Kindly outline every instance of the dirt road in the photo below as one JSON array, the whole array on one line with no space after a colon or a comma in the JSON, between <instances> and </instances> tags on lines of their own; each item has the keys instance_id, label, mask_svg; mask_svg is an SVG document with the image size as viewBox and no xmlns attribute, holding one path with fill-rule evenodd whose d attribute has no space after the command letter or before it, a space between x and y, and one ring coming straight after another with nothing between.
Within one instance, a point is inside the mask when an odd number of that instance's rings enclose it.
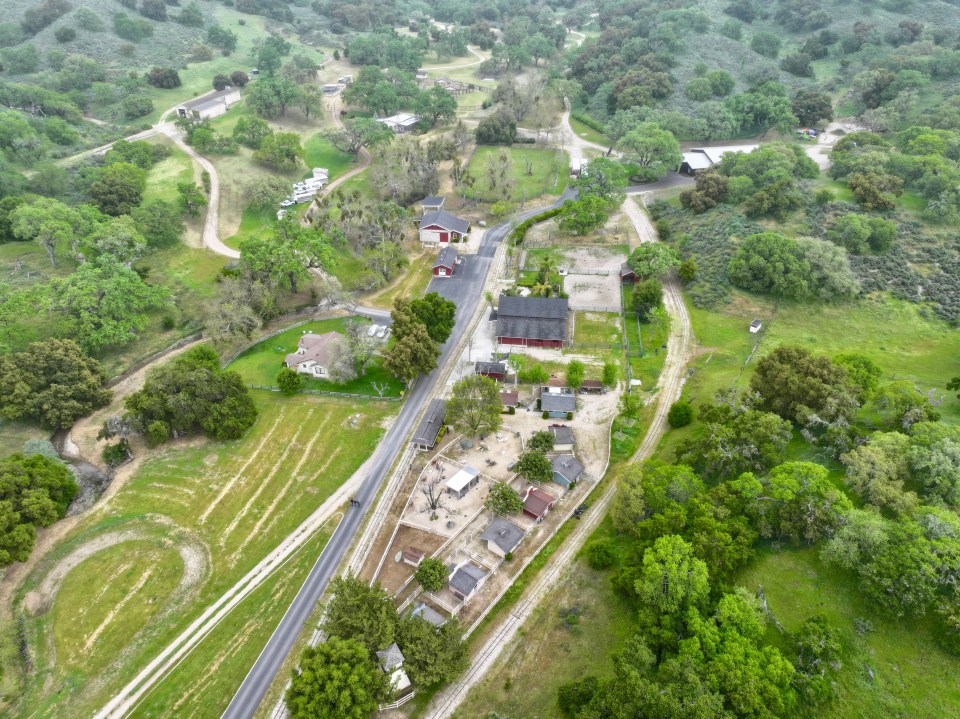
<instances>
[{"instance_id":1,"label":"dirt road","mask_svg":"<svg viewBox=\"0 0 960 719\"><path fill-rule=\"evenodd\" d=\"M559 580L582 546L602 520L616 491L616 485L612 481L560 548L549 561L515 607L483 645L459 680L439 693L424 712L425 719L444 719L450 717L474 685L482 679L541 601ZM667 414L671 404L678 399L686 376L686 366L691 356L693 341L689 316L676 280L665 282L665 306L673 321L668 344L668 355L658 382L655 415L641 444L631 461L641 461L649 457L658 444L665 430ZM656 241L656 236L645 212L629 197L624 204L624 211L633 223L642 242Z\"/></svg>"}]
</instances>

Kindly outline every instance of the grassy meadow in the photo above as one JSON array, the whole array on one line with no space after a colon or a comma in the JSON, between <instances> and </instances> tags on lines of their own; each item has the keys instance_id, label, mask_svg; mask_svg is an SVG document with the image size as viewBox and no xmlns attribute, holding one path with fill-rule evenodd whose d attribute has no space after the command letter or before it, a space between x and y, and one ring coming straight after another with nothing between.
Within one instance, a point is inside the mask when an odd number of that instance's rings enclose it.
<instances>
[{"instance_id":1,"label":"grassy meadow","mask_svg":"<svg viewBox=\"0 0 960 719\"><path fill-rule=\"evenodd\" d=\"M552 150L518 146L507 148L482 146L475 149L466 169L477 179L470 193L485 199L508 199L513 201L530 200L541 195L560 195L567 185L569 162L566 153L560 150ZM499 187L491 188L486 170L488 158L497 156L505 148L511 159L510 175L514 181L511 193L507 198ZM526 161L531 163L531 174L526 174Z\"/></svg>"},{"instance_id":2,"label":"grassy meadow","mask_svg":"<svg viewBox=\"0 0 960 719\"><path fill-rule=\"evenodd\" d=\"M20 682L18 701L4 710L6 716L88 716L208 605L249 570L350 477L373 450L383 432L383 421L398 409L390 403L301 396L290 398L267 392L253 392L260 414L255 427L243 439L219 443L196 439L167 446L149 455L126 483L45 557L21 586L17 599L24 602L26 639L37 669L24 677L15 663L6 665L7 684ZM233 625L251 642L249 647L209 640L197 650L197 661L206 669L183 673L165 690L161 684L158 705L172 711L163 697L176 695L189 702L166 716L220 716L213 708L233 691L245 665L277 622L290 588L297 580L277 581L244 602L228 624L219 628L221 640ZM291 563L286 570L305 571L320 545L316 545L301 559L306 565ZM233 667L220 678L208 671L220 661ZM53 581L56 567L64 565L62 584ZM187 693L198 681L204 690Z\"/></svg>"}]
</instances>

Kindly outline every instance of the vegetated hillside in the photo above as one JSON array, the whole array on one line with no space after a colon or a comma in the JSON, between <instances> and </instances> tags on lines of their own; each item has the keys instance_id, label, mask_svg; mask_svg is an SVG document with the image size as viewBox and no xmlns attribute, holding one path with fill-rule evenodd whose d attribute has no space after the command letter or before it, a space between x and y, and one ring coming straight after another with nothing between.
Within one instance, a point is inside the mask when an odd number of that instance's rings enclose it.
<instances>
[{"instance_id":1,"label":"vegetated hillside","mask_svg":"<svg viewBox=\"0 0 960 719\"><path fill-rule=\"evenodd\" d=\"M723 108L717 104L731 95L772 79L793 88L814 87L830 92L841 105L839 113L846 116L878 106L869 99L869 86L878 80L873 73L887 69L894 77L878 79L887 84L885 101L915 90L928 105L953 92L960 66L957 49L960 15L952 5L938 1L911 3L827 3L786 0L765 4L750 0L704 0L668 8L657 2L599 3L599 15L583 28L600 32L571 54L572 77L583 86L582 103L596 119L607 121L618 108L657 105L705 119ZM906 115L915 117L922 104L900 98ZM728 72L734 83L711 72ZM867 88L867 103L860 95Z\"/></svg>"}]
</instances>

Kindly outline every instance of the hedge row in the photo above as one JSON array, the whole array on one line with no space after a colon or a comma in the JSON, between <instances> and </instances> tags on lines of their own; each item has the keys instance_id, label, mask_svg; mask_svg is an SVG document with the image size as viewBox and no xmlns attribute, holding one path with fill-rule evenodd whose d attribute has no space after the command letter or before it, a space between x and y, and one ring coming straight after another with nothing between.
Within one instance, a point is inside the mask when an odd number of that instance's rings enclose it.
<instances>
[{"instance_id":1,"label":"hedge row","mask_svg":"<svg viewBox=\"0 0 960 719\"><path fill-rule=\"evenodd\" d=\"M526 220L517 225L511 233L510 238L515 246L522 243L526 233L532 226L538 223L549 219L559 214L563 210L562 206L549 209Z\"/></svg>"},{"instance_id":2,"label":"hedge row","mask_svg":"<svg viewBox=\"0 0 960 719\"><path fill-rule=\"evenodd\" d=\"M606 134L606 128L603 123L588 115L577 111L572 111L570 117L592 129L603 134Z\"/></svg>"}]
</instances>

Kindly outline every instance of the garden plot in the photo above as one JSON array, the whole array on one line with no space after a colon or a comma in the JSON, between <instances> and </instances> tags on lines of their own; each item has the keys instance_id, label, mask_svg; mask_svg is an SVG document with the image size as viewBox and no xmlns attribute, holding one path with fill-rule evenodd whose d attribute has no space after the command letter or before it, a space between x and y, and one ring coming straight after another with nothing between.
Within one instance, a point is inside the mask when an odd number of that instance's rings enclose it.
<instances>
[{"instance_id":1,"label":"garden plot","mask_svg":"<svg viewBox=\"0 0 960 719\"><path fill-rule=\"evenodd\" d=\"M414 575L414 567L397 558L404 550L413 549L424 552L427 557L431 557L447 541L442 537L436 534L411 527L401 525L383 559L382 567L377 575L377 579L386 590L392 593L399 591L403 585Z\"/></svg>"},{"instance_id":2,"label":"garden plot","mask_svg":"<svg viewBox=\"0 0 960 719\"><path fill-rule=\"evenodd\" d=\"M155 649L184 628L204 605L243 575L331 495L369 456L382 434L384 420L398 408L396 404L309 397L287 398L259 391L254 396L261 414L251 432L240 440L218 443L197 440L172 444L143 462L129 481L43 561L27 579L26 632L38 670L27 678L22 701L11 717L50 701L48 688L68 681L72 689L58 701L71 701L71 716L90 714L111 690L126 682ZM51 715L67 713L53 700Z\"/></svg>"}]
</instances>

